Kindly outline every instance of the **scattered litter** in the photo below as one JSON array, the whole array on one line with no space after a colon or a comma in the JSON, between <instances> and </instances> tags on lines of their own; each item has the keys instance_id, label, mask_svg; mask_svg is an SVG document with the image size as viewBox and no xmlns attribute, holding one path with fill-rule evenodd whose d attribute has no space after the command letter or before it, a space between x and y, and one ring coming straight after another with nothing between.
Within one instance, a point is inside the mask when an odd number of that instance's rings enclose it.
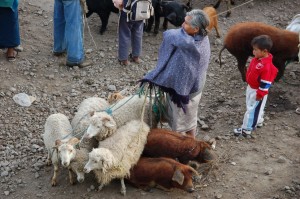
<instances>
[{"instance_id":1,"label":"scattered litter","mask_svg":"<svg viewBox=\"0 0 300 199\"><path fill-rule=\"evenodd\" d=\"M17 95L13 96L13 100L18 104L25 107L29 107L36 99L35 97L27 95L26 93L18 93L20 94L15 94Z\"/></svg>"}]
</instances>

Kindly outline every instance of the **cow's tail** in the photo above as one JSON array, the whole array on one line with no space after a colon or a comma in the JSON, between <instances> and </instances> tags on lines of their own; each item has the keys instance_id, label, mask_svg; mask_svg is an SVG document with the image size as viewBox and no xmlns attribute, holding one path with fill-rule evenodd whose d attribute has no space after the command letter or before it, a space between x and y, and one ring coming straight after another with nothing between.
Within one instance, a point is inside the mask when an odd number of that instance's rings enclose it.
<instances>
[{"instance_id":1,"label":"cow's tail","mask_svg":"<svg viewBox=\"0 0 300 199\"><path fill-rule=\"evenodd\" d=\"M225 45L224 45L220 51L219 53L219 57L220 69L222 66L221 55L222 51L226 48Z\"/></svg>"}]
</instances>

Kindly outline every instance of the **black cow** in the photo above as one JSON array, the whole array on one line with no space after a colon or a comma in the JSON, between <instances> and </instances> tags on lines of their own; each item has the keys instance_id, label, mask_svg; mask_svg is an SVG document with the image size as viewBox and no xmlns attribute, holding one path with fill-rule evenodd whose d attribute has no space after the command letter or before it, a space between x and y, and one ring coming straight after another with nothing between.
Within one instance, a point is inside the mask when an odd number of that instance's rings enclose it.
<instances>
[{"instance_id":1,"label":"black cow","mask_svg":"<svg viewBox=\"0 0 300 199\"><path fill-rule=\"evenodd\" d=\"M102 34L106 31L109 17L111 12L118 13L119 11L114 5L112 1L113 0L86 0L89 12L86 15L86 17L89 17L94 12L98 14L101 20L102 24L100 30L100 34Z\"/></svg>"},{"instance_id":2,"label":"black cow","mask_svg":"<svg viewBox=\"0 0 300 199\"><path fill-rule=\"evenodd\" d=\"M154 9L154 16L151 16L146 25L145 30L146 32L150 32L154 21L155 19L154 32L156 35L158 32L159 27L160 23L160 17L164 17L163 27L166 31L168 25L168 21L173 25L177 27L182 25L183 22L186 15L186 12L192 8L186 6L191 4L187 4L187 5L174 1L152 0L152 4Z\"/></svg>"}]
</instances>

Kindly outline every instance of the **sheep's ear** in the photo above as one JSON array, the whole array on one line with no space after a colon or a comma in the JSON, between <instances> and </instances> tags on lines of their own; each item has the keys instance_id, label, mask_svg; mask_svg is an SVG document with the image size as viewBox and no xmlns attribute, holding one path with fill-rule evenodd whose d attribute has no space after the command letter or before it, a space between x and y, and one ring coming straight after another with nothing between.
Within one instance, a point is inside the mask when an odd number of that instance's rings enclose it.
<instances>
[{"instance_id":1,"label":"sheep's ear","mask_svg":"<svg viewBox=\"0 0 300 199\"><path fill-rule=\"evenodd\" d=\"M62 143L63 142L59 139L58 138L55 142L55 146L56 148L60 146Z\"/></svg>"},{"instance_id":2,"label":"sheep's ear","mask_svg":"<svg viewBox=\"0 0 300 199\"><path fill-rule=\"evenodd\" d=\"M89 113L91 117L95 114L95 111L93 111Z\"/></svg>"},{"instance_id":3,"label":"sheep's ear","mask_svg":"<svg viewBox=\"0 0 300 199\"><path fill-rule=\"evenodd\" d=\"M177 169L176 170L173 175L172 180L176 182L181 185L183 184L184 178L184 174L180 171L182 170Z\"/></svg>"},{"instance_id":4,"label":"sheep's ear","mask_svg":"<svg viewBox=\"0 0 300 199\"><path fill-rule=\"evenodd\" d=\"M74 145L78 143L79 143L79 139L75 137L71 138L68 142L69 144Z\"/></svg>"},{"instance_id":5,"label":"sheep's ear","mask_svg":"<svg viewBox=\"0 0 300 199\"><path fill-rule=\"evenodd\" d=\"M103 122L106 127L111 128L115 126L115 123L110 119L112 118L106 117L104 119L103 117Z\"/></svg>"}]
</instances>

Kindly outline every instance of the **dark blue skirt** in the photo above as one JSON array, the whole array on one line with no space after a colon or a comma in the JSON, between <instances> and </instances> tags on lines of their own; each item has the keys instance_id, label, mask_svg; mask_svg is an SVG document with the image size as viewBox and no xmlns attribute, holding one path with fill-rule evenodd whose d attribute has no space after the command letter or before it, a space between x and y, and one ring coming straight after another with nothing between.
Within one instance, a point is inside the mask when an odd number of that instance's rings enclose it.
<instances>
[{"instance_id":1,"label":"dark blue skirt","mask_svg":"<svg viewBox=\"0 0 300 199\"><path fill-rule=\"evenodd\" d=\"M0 48L11 48L20 45L20 35L19 30L18 13L18 9L14 9L16 10L14 11L10 8L0 7Z\"/></svg>"}]
</instances>

